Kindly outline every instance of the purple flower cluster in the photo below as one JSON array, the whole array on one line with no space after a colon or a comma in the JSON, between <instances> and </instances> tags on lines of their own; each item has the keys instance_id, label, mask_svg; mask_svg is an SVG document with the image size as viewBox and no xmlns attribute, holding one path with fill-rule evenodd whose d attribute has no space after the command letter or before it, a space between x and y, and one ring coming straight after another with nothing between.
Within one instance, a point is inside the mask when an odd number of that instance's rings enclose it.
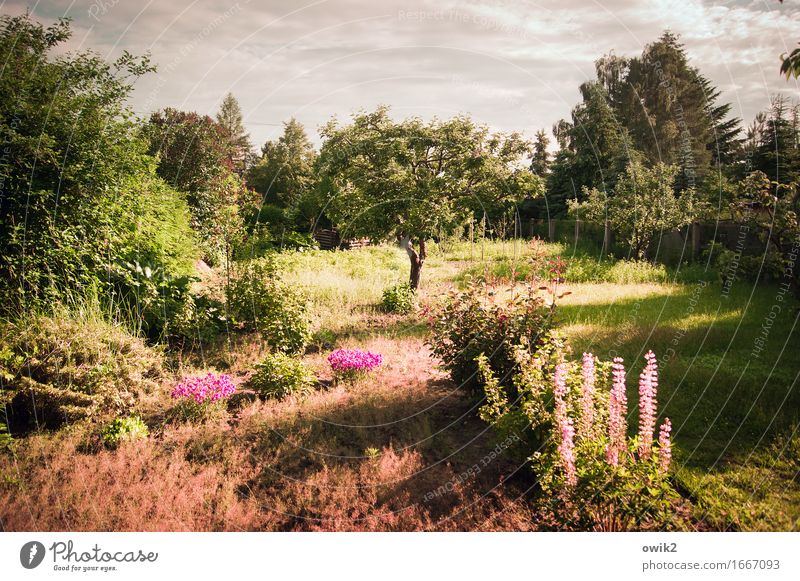
<instances>
[{"instance_id":1,"label":"purple flower cluster","mask_svg":"<svg viewBox=\"0 0 800 581\"><path fill-rule=\"evenodd\" d=\"M355 349L337 349L328 356L328 361L335 373L368 372L381 365L383 361L383 355Z\"/></svg>"},{"instance_id":2,"label":"purple flower cluster","mask_svg":"<svg viewBox=\"0 0 800 581\"><path fill-rule=\"evenodd\" d=\"M216 375L211 372L204 376L195 376L186 378L174 387L171 395L172 399L187 398L192 399L199 404L217 401L230 396L236 391L236 387L232 382L230 377L224 374Z\"/></svg>"}]
</instances>

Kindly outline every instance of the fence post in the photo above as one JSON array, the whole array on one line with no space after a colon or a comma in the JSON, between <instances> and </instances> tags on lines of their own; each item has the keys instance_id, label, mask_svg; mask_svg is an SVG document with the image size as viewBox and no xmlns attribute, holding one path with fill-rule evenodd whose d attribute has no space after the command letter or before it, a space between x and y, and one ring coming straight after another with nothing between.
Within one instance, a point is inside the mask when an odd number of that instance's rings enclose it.
<instances>
[{"instance_id":1,"label":"fence post","mask_svg":"<svg viewBox=\"0 0 800 581\"><path fill-rule=\"evenodd\" d=\"M700 255L701 245L701 228L699 222L693 222L691 226L692 248L692 256L693 260L697 260Z\"/></svg>"},{"instance_id":2,"label":"fence post","mask_svg":"<svg viewBox=\"0 0 800 581\"><path fill-rule=\"evenodd\" d=\"M548 227L549 241L551 242L555 242L556 225L554 220L552 219L548 219Z\"/></svg>"},{"instance_id":3,"label":"fence post","mask_svg":"<svg viewBox=\"0 0 800 581\"><path fill-rule=\"evenodd\" d=\"M581 222L580 220L576 218L575 223L574 244L574 246L577 246L579 240L580 234L580 228Z\"/></svg>"},{"instance_id":4,"label":"fence post","mask_svg":"<svg viewBox=\"0 0 800 581\"><path fill-rule=\"evenodd\" d=\"M610 254L611 252L611 247L613 242L612 237L612 232L607 218L604 223L603 249L603 255Z\"/></svg>"}]
</instances>

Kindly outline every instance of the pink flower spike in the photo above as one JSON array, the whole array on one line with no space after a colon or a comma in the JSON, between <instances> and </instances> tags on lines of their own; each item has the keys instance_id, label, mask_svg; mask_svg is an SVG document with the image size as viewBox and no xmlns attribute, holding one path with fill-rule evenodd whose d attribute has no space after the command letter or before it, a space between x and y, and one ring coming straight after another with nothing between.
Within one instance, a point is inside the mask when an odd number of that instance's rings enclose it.
<instances>
[{"instance_id":1,"label":"pink flower spike","mask_svg":"<svg viewBox=\"0 0 800 581\"><path fill-rule=\"evenodd\" d=\"M617 466L627 447L626 439L627 415L627 402L625 380L625 371L622 358L617 357L613 359L612 370L612 387L609 399L608 437L609 443L606 450L607 460L610 465Z\"/></svg>"},{"instance_id":2,"label":"pink flower spike","mask_svg":"<svg viewBox=\"0 0 800 581\"><path fill-rule=\"evenodd\" d=\"M668 471L671 461L672 454L671 433L672 427L669 418L666 418L660 427L658 440L659 444L658 452L659 456L659 463L660 469L664 472Z\"/></svg>"},{"instance_id":3,"label":"pink flower spike","mask_svg":"<svg viewBox=\"0 0 800 581\"><path fill-rule=\"evenodd\" d=\"M658 375L656 356L651 350L644 356L647 362L639 380L639 435L640 439L639 456L644 459L648 458L652 452L653 440L653 434L656 422Z\"/></svg>"},{"instance_id":4,"label":"pink flower spike","mask_svg":"<svg viewBox=\"0 0 800 581\"><path fill-rule=\"evenodd\" d=\"M596 380L595 359L592 353L584 353L582 361L582 390L580 406L581 408L581 414L578 426L578 433L580 437L587 440L591 438L593 429L594 419L594 392Z\"/></svg>"}]
</instances>

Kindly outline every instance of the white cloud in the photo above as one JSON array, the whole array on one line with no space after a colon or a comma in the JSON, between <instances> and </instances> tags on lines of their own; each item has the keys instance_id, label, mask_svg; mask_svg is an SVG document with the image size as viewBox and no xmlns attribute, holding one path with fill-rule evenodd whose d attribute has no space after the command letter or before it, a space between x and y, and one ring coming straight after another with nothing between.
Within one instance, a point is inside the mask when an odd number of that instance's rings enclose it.
<instances>
[{"instance_id":1,"label":"white cloud","mask_svg":"<svg viewBox=\"0 0 800 581\"><path fill-rule=\"evenodd\" d=\"M149 50L162 72L139 81L132 103L142 113L169 105L213 114L225 93L231 89L241 102L248 126L257 144L278 134L279 124L294 115L312 132L334 114L344 119L354 110L387 102L399 115L446 116L465 111L496 129L525 131L529 135L568 114L578 98L577 85L593 75L593 60L612 49L619 54L635 54L667 28L681 35L694 65L725 91L723 96L746 121L766 105L770 94L780 91L797 96L797 84L778 76L778 55L794 47L800 38L800 14L795 1L705 2L698 0L519 1L433 0L301 0L234 1L233 5L204 0L149 1L135 3L110 0L87 2L52 0L34 4L33 15L47 21L65 13L74 19L72 49L92 47L112 58L124 49L137 53ZM26 10L22 2L6 2L4 11L14 14Z\"/></svg>"}]
</instances>

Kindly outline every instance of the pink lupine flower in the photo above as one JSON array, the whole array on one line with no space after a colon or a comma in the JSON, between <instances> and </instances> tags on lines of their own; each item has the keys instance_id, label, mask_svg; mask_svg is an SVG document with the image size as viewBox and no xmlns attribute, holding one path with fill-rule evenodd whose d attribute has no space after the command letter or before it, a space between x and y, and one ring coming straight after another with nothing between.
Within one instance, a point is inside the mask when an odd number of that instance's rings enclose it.
<instances>
[{"instance_id":1,"label":"pink lupine flower","mask_svg":"<svg viewBox=\"0 0 800 581\"><path fill-rule=\"evenodd\" d=\"M594 393L596 377L595 362L593 354L589 353L584 353L582 363L582 378L581 413L578 426L578 433L581 438L590 439L594 421Z\"/></svg>"},{"instance_id":2,"label":"pink lupine flower","mask_svg":"<svg viewBox=\"0 0 800 581\"><path fill-rule=\"evenodd\" d=\"M612 372L612 387L609 399L608 437L609 443L606 450L607 460L610 465L617 466L620 460L620 456L624 454L627 447L626 440L626 429L627 403L625 381L625 371L622 358L618 357L613 359Z\"/></svg>"},{"instance_id":3,"label":"pink lupine flower","mask_svg":"<svg viewBox=\"0 0 800 581\"><path fill-rule=\"evenodd\" d=\"M194 376L185 378L172 389L171 396L174 400L179 398L191 399L200 404L217 401L230 396L236 391L236 387L232 382L229 376L224 374L216 375L211 372L204 376Z\"/></svg>"},{"instance_id":4,"label":"pink lupine flower","mask_svg":"<svg viewBox=\"0 0 800 581\"><path fill-rule=\"evenodd\" d=\"M671 460L671 437L670 435L672 427L669 418L666 418L660 427L658 441L659 445L658 452L660 469L664 472L668 471Z\"/></svg>"},{"instance_id":5,"label":"pink lupine flower","mask_svg":"<svg viewBox=\"0 0 800 581\"><path fill-rule=\"evenodd\" d=\"M577 483L577 476L575 464L574 445L574 436L575 432L572 419L565 417L561 424L561 441L558 450L559 454L565 473L566 482L568 486L575 486Z\"/></svg>"},{"instance_id":6,"label":"pink lupine flower","mask_svg":"<svg viewBox=\"0 0 800 581\"><path fill-rule=\"evenodd\" d=\"M656 356L651 350L645 356L647 364L640 376L639 383L639 431L640 441L639 454L641 458L648 458L652 452L653 437L656 421L658 376Z\"/></svg>"},{"instance_id":7,"label":"pink lupine flower","mask_svg":"<svg viewBox=\"0 0 800 581\"><path fill-rule=\"evenodd\" d=\"M574 486L577 482L574 451L574 438L575 432L573 422L567 415L567 409L565 397L567 392L566 378L567 370L567 363L561 362L556 365L554 379L555 420L560 434L560 442L558 448L558 452L565 472L566 482L569 486Z\"/></svg>"}]
</instances>

